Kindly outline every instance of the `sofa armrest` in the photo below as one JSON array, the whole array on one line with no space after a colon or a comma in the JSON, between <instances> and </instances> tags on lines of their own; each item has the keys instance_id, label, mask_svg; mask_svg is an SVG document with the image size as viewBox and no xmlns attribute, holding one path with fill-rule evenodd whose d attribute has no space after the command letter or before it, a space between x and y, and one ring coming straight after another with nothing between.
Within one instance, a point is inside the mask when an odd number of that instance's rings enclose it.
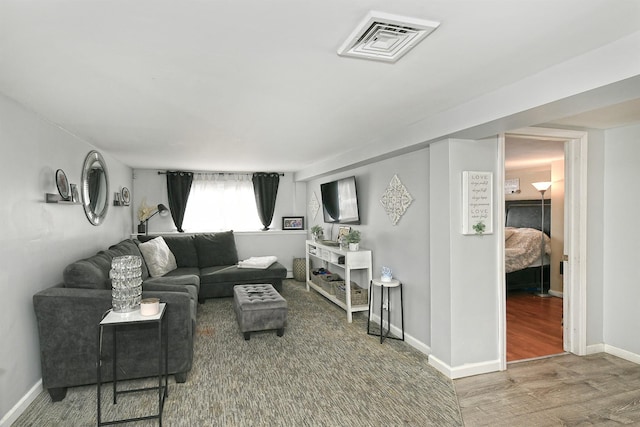
<instances>
[{"instance_id":1,"label":"sofa armrest","mask_svg":"<svg viewBox=\"0 0 640 427\"><path fill-rule=\"evenodd\" d=\"M96 383L97 338L98 326L104 313L111 308L111 291L75 288L53 287L34 294L33 301L39 334L43 387L49 389ZM187 292L167 292L143 291L143 298L155 297L167 303L167 320L169 339L169 374L188 372L192 366L193 352L192 302ZM124 379L145 377L155 375L157 367L149 360L156 360L155 350L157 343L157 334L149 333L149 324L133 325L117 333L118 348L128 350L118 352L118 377ZM112 361L112 333L106 333L103 337L103 360L109 365ZM111 380L111 369L104 369L103 374L105 381Z\"/></svg>"}]
</instances>

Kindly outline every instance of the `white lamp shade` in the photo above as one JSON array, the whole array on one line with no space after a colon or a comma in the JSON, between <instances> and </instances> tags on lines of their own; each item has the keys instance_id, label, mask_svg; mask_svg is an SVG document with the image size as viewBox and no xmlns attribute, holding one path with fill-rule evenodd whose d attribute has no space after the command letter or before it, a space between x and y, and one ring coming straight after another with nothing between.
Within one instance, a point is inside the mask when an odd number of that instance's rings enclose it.
<instances>
[{"instance_id":1,"label":"white lamp shade","mask_svg":"<svg viewBox=\"0 0 640 427\"><path fill-rule=\"evenodd\" d=\"M549 189L552 183L550 182L534 182L536 183L532 183L532 184L538 191L543 192Z\"/></svg>"}]
</instances>

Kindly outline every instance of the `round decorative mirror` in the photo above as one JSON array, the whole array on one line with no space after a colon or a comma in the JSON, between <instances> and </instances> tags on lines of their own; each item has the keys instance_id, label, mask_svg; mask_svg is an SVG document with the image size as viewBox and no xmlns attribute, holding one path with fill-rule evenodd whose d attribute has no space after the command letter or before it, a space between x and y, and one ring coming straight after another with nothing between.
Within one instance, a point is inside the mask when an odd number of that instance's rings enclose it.
<instances>
[{"instance_id":1,"label":"round decorative mirror","mask_svg":"<svg viewBox=\"0 0 640 427\"><path fill-rule=\"evenodd\" d=\"M100 225L106 216L108 209L109 184L107 166L101 154L96 151L91 151L85 159L81 179L82 200L86 216L91 223L96 226Z\"/></svg>"}]
</instances>

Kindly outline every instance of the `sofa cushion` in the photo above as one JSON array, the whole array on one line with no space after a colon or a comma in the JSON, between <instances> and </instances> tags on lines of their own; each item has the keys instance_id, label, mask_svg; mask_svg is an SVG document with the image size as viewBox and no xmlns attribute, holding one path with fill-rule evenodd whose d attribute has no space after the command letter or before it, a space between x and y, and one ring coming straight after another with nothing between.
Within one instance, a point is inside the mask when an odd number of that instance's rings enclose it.
<instances>
[{"instance_id":1,"label":"sofa cushion","mask_svg":"<svg viewBox=\"0 0 640 427\"><path fill-rule=\"evenodd\" d=\"M103 289L110 289L109 268L105 270L104 266L104 262L98 262L95 256L88 259L80 260L68 265L65 269L63 273L64 286L68 288ZM110 259L109 264L110 267Z\"/></svg>"},{"instance_id":2,"label":"sofa cushion","mask_svg":"<svg viewBox=\"0 0 640 427\"><path fill-rule=\"evenodd\" d=\"M231 265L237 264L238 258L233 231L222 232L210 234L201 234L195 235L195 241L198 259L198 267L203 268L218 266Z\"/></svg>"},{"instance_id":3,"label":"sofa cushion","mask_svg":"<svg viewBox=\"0 0 640 427\"><path fill-rule=\"evenodd\" d=\"M161 236L147 242L139 244L139 249L143 256L149 270L150 277L159 277L177 268L176 260L173 254L162 237Z\"/></svg>"},{"instance_id":4,"label":"sofa cushion","mask_svg":"<svg viewBox=\"0 0 640 427\"><path fill-rule=\"evenodd\" d=\"M198 257L194 237L193 235L189 235L183 236L163 236L169 248L174 255L177 263L177 267L198 267Z\"/></svg>"}]
</instances>

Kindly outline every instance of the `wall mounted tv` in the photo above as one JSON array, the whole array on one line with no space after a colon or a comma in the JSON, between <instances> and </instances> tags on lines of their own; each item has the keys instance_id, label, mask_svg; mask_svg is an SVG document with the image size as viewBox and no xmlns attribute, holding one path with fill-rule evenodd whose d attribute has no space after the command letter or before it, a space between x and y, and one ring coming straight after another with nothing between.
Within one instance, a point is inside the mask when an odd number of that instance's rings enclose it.
<instances>
[{"instance_id":1,"label":"wall mounted tv","mask_svg":"<svg viewBox=\"0 0 640 427\"><path fill-rule=\"evenodd\" d=\"M324 221L326 223L355 224L360 224L360 220L356 187L356 181L354 176L345 178L321 184L321 193Z\"/></svg>"}]
</instances>

